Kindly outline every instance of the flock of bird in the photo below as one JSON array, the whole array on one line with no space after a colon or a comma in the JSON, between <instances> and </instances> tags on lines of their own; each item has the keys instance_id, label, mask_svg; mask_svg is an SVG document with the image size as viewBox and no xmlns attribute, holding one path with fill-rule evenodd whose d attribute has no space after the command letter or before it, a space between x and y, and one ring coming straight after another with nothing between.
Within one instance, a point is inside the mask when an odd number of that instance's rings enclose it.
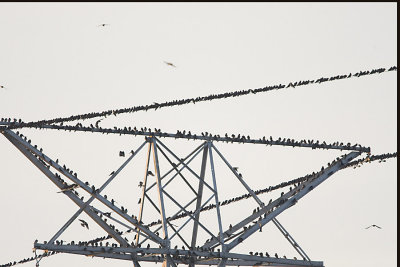
<instances>
[{"instance_id":1,"label":"flock of bird","mask_svg":"<svg viewBox=\"0 0 400 267\"><path fill-rule=\"evenodd\" d=\"M317 177L333 164L341 159L339 157L331 163L329 163L327 168L322 167L321 171L317 172L285 182L281 183L277 185L254 191L256 195L262 194L292 185L296 187L300 187L301 183L314 179ZM389 153L378 155L371 155L368 152L368 156L362 159L356 160L347 164L343 168L358 166L359 167L365 163L370 163L374 161L384 162L386 159L391 158L398 157L398 152L393 153ZM64 184L64 188L58 192L72 191L79 196L78 192L74 190L80 187L76 184L67 184L56 172L55 176ZM250 198L251 194L243 194L245 195L235 197L218 203L221 206L227 205L241 200ZM90 244L98 246L98 242L112 238L109 235L84 242L82 241L76 242L76 244L85 245L90 245ZM171 221L179 219L188 216L188 214L183 212L180 214L167 218ZM216 208L216 204L210 204L202 208L199 212L201 212ZM63 165L62 169L77 177L77 173L67 167L68 166ZM145 225L146 228L154 226L162 222L159 220ZM82 219L79 219L82 227L89 229L88 223ZM20 137L30 144L32 142L25 136L17 132ZM37 155L35 156L50 169L50 165L45 162ZM111 227L116 230L119 234L123 234L123 231L118 230L114 226L110 224ZM34 146L41 154L43 150L35 145ZM92 184L92 193L97 193L96 189ZM125 214L128 210L121 206L121 209ZM106 217L110 217L112 213L104 213L105 217ZM120 151L119 156L125 156L124 151ZM148 170L148 175L155 176L152 172ZM6 121L8 122L11 120L2 118L2 122ZM233 167L234 171L238 172L238 167ZM379 226L373 225L366 228L375 227L379 228ZM111 202L114 206L115 201L112 198ZM193 214L195 211L189 211L189 214ZM90 186L88 182L85 182L86 185ZM289 192L292 191L292 187L290 187ZM135 245L132 241L131 246ZM117 246L116 244L112 244L112 246ZM139 187L143 185L139 183ZM105 194L104 198L108 198ZM256 208L253 212L257 212ZM136 244L136 246L140 246L140 244ZM108 220L105 218L105 223ZM58 158L56 162L58 165ZM126 232L129 233L131 229ZM58 240L56 243L60 244ZM245 231L246 227L242 230ZM114 173L113 171L110 175ZM283 195L283 191L281 195ZM136 217L132 215L132 217Z\"/></svg>"},{"instance_id":2,"label":"flock of bird","mask_svg":"<svg viewBox=\"0 0 400 267\"><path fill-rule=\"evenodd\" d=\"M279 138L275 140L271 137L267 138L252 139L247 135L215 135L205 132L200 135L193 134L189 131L179 131L175 134L164 133L159 129L152 130L146 127L139 129L129 127L109 129L100 127L99 124L102 119L98 120L94 126L85 127L80 123L74 126L63 126L63 122L69 122L107 116L141 111L156 110L161 108L213 100L247 95L287 88L294 88L305 85L350 78L382 73L388 71L397 71L397 67L393 66L388 69L380 68L369 71L360 71L354 74L338 75L327 78L323 77L313 80L303 80L260 88L237 91L192 98L176 100L160 103L155 103L148 105L142 105L129 108L119 109L90 113L34 122L24 122L20 119L2 118L1 123L8 123L4 129L10 129L31 127L40 129L46 127L60 130L77 131L85 130L106 133L130 134L193 139L211 140L227 142L252 143L260 143L268 145L281 145L294 146L310 145L313 149L318 148L328 149L340 147L345 150L357 150L368 153L368 157L346 164L343 168L351 167L356 168L365 163L370 163L377 160L383 162L389 158L399 157L397 152L378 155L370 155L370 149L357 144L353 145L349 143L337 142L330 144L323 142L311 140L296 141L289 138ZM262 189L253 192L258 195L290 186L289 192L298 193L304 182L313 180L318 177L341 158L337 158L324 169L295 179ZM111 236L106 236L87 241L70 242L65 244L72 245L86 246L90 245L103 247L103 241L111 238ZM32 257L2 265L0 267L6 267L31 261L58 253L54 251L44 253L38 256ZM55 176L63 183L64 187L59 193L63 193L71 191L78 196L79 184L67 184L56 172ZM252 194L245 194L218 203L221 207L241 200L250 198ZM269 252L248 252L251 256L270 257ZM189 215L183 212L168 218L169 222ZM110 212L100 213L100 218L106 222L111 216ZM210 210L216 208L216 204L211 204L201 208L199 212ZM79 219L81 226L89 231L89 225L84 219ZM77 174L64 165L63 169L77 178ZM160 220L144 225L148 228L160 224ZM117 244L105 242L105 247L117 247ZM172 62L163 61L167 66L177 68ZM27 137L17 132L19 136L29 143L31 142ZM378 225L373 224L364 229L376 228L381 229ZM113 224L109 225L120 234L124 233L116 228ZM97 194L97 189L92 184L92 194ZM43 161L40 157L35 155L49 169L50 165ZM120 151L118 156L125 157L125 151ZM279 201L269 212L284 202ZM111 25L103 23L97 27L105 27ZM127 213L127 209L121 206L122 213ZM63 241L56 241L56 245L63 245ZM132 242L132 246L140 247L140 245ZM5 85L0 85L0 89L6 89ZM253 213L259 212L259 208L255 208ZM147 175L155 176L150 170ZM273 257L280 258L276 252ZM113 198L111 202L113 206L115 202ZM242 233L249 228L244 227ZM51 125L55 123L62 123L59 125ZM238 173L238 167L233 170ZM196 212L188 211L190 215ZM144 186L141 181L139 187ZM149 243L146 248L151 248ZM283 191L281 197L285 196ZM125 232L130 233L131 229ZM87 181L86 186L90 186ZM183 245L182 250L186 250ZM214 251L210 247L209 251Z\"/></svg>"},{"instance_id":3,"label":"flock of bird","mask_svg":"<svg viewBox=\"0 0 400 267\"><path fill-rule=\"evenodd\" d=\"M40 124L26 127L33 127L37 129L51 129L69 131L81 131L94 133L95 132L105 134L107 134L154 136L166 138L166 137L178 139L177 138L192 140L204 140L231 143L246 143L270 145L276 145L296 147L308 147L314 149L328 149L351 150L366 152L370 152L370 147L365 147L358 144L352 144L348 142L338 142L328 143L324 141L309 139L295 140L291 138L280 138L274 139L271 135L268 139L265 135L262 138L254 139L248 135L234 134L229 134L225 133L225 135L213 134L206 132L202 132L200 136L185 130L181 131L179 130L174 134L163 132L155 127L154 132L151 128L143 127L139 129L135 127L128 127L120 128L116 127L112 128L107 128L97 127L92 124L88 127L84 126L80 123L74 126L60 125L44 125ZM1 118L0 123L0 128L3 123L4 127L12 127L12 125L18 125L23 124L22 119Z\"/></svg>"},{"instance_id":4,"label":"flock of bird","mask_svg":"<svg viewBox=\"0 0 400 267\"><path fill-rule=\"evenodd\" d=\"M279 85L268 86L261 88L236 91L217 94L212 94L207 96L184 99L176 100L160 103L155 103L148 105L142 105L129 108L118 109L99 112L94 112L66 117L46 120L42 120L34 122L24 122L20 124L10 125L9 129L37 126L41 125L75 121L99 117L104 117L126 113L131 113L141 111L156 110L163 107L168 107L193 103L194 104L200 102L226 98L242 96L250 94L254 94L287 88L308 85L308 84L321 83L354 77L359 77L367 75L379 74L390 71L397 71L397 66L393 66L388 69L384 68L379 68L366 71L360 71L354 74L350 73L345 75L337 75L329 77L323 77L311 80L302 80L285 84L280 83ZM165 62L167 65L176 66L169 62Z\"/></svg>"}]
</instances>

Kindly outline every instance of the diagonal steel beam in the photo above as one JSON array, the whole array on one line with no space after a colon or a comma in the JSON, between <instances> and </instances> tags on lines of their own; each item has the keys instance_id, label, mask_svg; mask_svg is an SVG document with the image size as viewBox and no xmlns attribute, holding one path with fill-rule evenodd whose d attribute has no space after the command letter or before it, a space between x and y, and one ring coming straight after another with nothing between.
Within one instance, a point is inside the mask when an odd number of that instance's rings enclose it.
<instances>
[{"instance_id":1,"label":"diagonal steel beam","mask_svg":"<svg viewBox=\"0 0 400 267\"><path fill-rule=\"evenodd\" d=\"M189 167L187 163L185 163L178 157L166 146L159 140L156 138L159 144L165 149L174 157L186 167L199 181L201 180L200 176L196 173ZM207 183L203 180L204 185L208 187L208 189L215 193L214 189Z\"/></svg>"},{"instance_id":2,"label":"diagonal steel beam","mask_svg":"<svg viewBox=\"0 0 400 267\"><path fill-rule=\"evenodd\" d=\"M141 224L135 219L126 214L119 208L114 205L109 201L101 195L95 192L88 186L79 179L71 174L57 163L50 158L46 155L38 150L37 149L14 133L6 129L3 134L7 134L13 137L19 141L25 148L29 150L51 166L56 169L62 174L83 189L93 196L105 205L127 221L136 226L149 236L152 240L165 246L165 241L146 228L145 226Z\"/></svg>"},{"instance_id":3,"label":"diagonal steel beam","mask_svg":"<svg viewBox=\"0 0 400 267\"><path fill-rule=\"evenodd\" d=\"M190 184L182 174L181 171L178 170L176 165L172 162L163 150L157 144L157 148L159 152L160 151L174 169L182 179L195 195L197 195L196 191L193 188ZM169 182L163 185L163 188L165 188L172 179Z\"/></svg>"},{"instance_id":4,"label":"diagonal steel beam","mask_svg":"<svg viewBox=\"0 0 400 267\"><path fill-rule=\"evenodd\" d=\"M82 208L83 207L83 211L90 217L102 228L112 237L119 243L124 246L130 245L117 233L107 224L88 206L84 207L84 202L77 196L73 192L69 191L65 191L65 195L69 197L75 204ZM62 189L64 186L62 182L45 166L25 147L19 142L21 141L16 139L10 135L10 130L7 130L4 134L7 139L15 146L41 171L59 188Z\"/></svg>"},{"instance_id":5,"label":"diagonal steel beam","mask_svg":"<svg viewBox=\"0 0 400 267\"><path fill-rule=\"evenodd\" d=\"M90 199L84 204L84 206L79 209L65 224L53 237L53 238L49 240L49 244L55 241L69 226L82 212L84 208L90 204L90 203L96 198L92 195ZM122 170L122 169L126 167L129 162L133 159L146 143L148 141L146 141L122 164L120 168L118 168L115 172L98 190L98 194L100 194Z\"/></svg>"},{"instance_id":6,"label":"diagonal steel beam","mask_svg":"<svg viewBox=\"0 0 400 267\"><path fill-rule=\"evenodd\" d=\"M193 160L197 157L198 153L200 152L202 147L204 146L205 142L199 146L194 150L190 153L184 158L178 162L177 167L182 164L183 166L183 162L189 158L190 158L186 164L187 165ZM186 168L186 166L184 166L177 172L179 173L175 173L164 185L164 186L172 181L182 170ZM170 170L166 172L162 177L161 175L161 180L162 180L173 171L175 170L175 168L171 168ZM146 192L156 185L156 182L154 182L146 191Z\"/></svg>"},{"instance_id":7,"label":"diagonal steel beam","mask_svg":"<svg viewBox=\"0 0 400 267\"><path fill-rule=\"evenodd\" d=\"M349 162L362 153L359 152L351 152L342 159L338 161L332 165L327 169L318 177L311 181L293 197L290 201L286 201L261 220L256 224L250 227L243 233L226 246L228 252L246 239L263 226L282 212L288 208L289 208L297 203L297 201L307 194L313 189L324 181L328 178L334 173L338 171L342 168Z\"/></svg>"},{"instance_id":8,"label":"diagonal steel beam","mask_svg":"<svg viewBox=\"0 0 400 267\"><path fill-rule=\"evenodd\" d=\"M217 153L224 162L233 173L239 180L253 198L262 209L265 205L258 197L254 192L245 182L242 178L242 176L237 173L230 164L225 158L219 150L212 143L212 146ZM276 218L272 220L274 224L280 231L289 242L299 254L302 257L310 261L309 257L307 255L299 245L284 227L280 224Z\"/></svg>"}]
</instances>

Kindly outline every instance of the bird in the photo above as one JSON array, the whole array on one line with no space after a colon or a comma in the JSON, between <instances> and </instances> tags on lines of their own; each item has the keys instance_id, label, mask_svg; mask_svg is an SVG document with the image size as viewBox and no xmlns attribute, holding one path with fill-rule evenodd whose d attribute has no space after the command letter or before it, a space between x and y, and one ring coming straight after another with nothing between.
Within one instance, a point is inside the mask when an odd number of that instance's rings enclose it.
<instances>
[{"instance_id":1,"label":"bird","mask_svg":"<svg viewBox=\"0 0 400 267\"><path fill-rule=\"evenodd\" d=\"M80 186L77 184L72 184L70 185L69 185L65 188L58 192L56 193L59 193L70 190L74 189Z\"/></svg>"},{"instance_id":2,"label":"bird","mask_svg":"<svg viewBox=\"0 0 400 267\"><path fill-rule=\"evenodd\" d=\"M381 227L374 224L373 224L369 226L364 229L369 229L371 227L375 227L381 229L383 229Z\"/></svg>"},{"instance_id":3,"label":"bird","mask_svg":"<svg viewBox=\"0 0 400 267\"><path fill-rule=\"evenodd\" d=\"M0 85L0 88L4 89L8 89L2 85Z\"/></svg>"},{"instance_id":4,"label":"bird","mask_svg":"<svg viewBox=\"0 0 400 267\"><path fill-rule=\"evenodd\" d=\"M238 171L238 167L233 167L232 169L237 172Z\"/></svg>"},{"instance_id":5,"label":"bird","mask_svg":"<svg viewBox=\"0 0 400 267\"><path fill-rule=\"evenodd\" d=\"M115 172L116 171L112 171L110 174L110 176L114 174Z\"/></svg>"},{"instance_id":6,"label":"bird","mask_svg":"<svg viewBox=\"0 0 400 267\"><path fill-rule=\"evenodd\" d=\"M98 27L104 27L109 25L111 24L102 24L98 25Z\"/></svg>"},{"instance_id":7,"label":"bird","mask_svg":"<svg viewBox=\"0 0 400 267\"><path fill-rule=\"evenodd\" d=\"M176 68L176 67L173 63L165 61L163 62L169 66L174 67Z\"/></svg>"},{"instance_id":8,"label":"bird","mask_svg":"<svg viewBox=\"0 0 400 267\"><path fill-rule=\"evenodd\" d=\"M143 186L143 182L141 181L140 180L138 187L142 187Z\"/></svg>"},{"instance_id":9,"label":"bird","mask_svg":"<svg viewBox=\"0 0 400 267\"><path fill-rule=\"evenodd\" d=\"M81 221L81 226L83 227L87 227L85 228L89 229L88 223L85 221L81 219L78 220Z\"/></svg>"},{"instance_id":10,"label":"bird","mask_svg":"<svg viewBox=\"0 0 400 267\"><path fill-rule=\"evenodd\" d=\"M125 157L125 155L124 151L120 151L119 154L120 157Z\"/></svg>"},{"instance_id":11,"label":"bird","mask_svg":"<svg viewBox=\"0 0 400 267\"><path fill-rule=\"evenodd\" d=\"M150 171L149 170L147 174L153 176L155 175Z\"/></svg>"},{"instance_id":12,"label":"bird","mask_svg":"<svg viewBox=\"0 0 400 267\"><path fill-rule=\"evenodd\" d=\"M99 128L99 123L104 119L99 119L101 120L96 121L95 126L97 128Z\"/></svg>"}]
</instances>

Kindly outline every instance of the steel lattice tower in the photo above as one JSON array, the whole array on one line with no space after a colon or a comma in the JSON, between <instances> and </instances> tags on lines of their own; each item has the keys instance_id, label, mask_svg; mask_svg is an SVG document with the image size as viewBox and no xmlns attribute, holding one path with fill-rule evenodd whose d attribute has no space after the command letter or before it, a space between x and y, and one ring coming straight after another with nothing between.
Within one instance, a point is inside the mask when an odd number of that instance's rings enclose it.
<instances>
[{"instance_id":1,"label":"steel lattice tower","mask_svg":"<svg viewBox=\"0 0 400 267\"><path fill-rule=\"evenodd\" d=\"M140 266L140 262L150 262L161 263L165 266L189 265L248 266L260 265L271 266L323 266L323 261L312 261L289 233L277 219L278 215L294 205L304 196L362 153L363 149L347 149L350 153L335 161L310 179L304 180L274 200L267 203L262 202L238 172L216 147L213 140L209 138L203 138L202 143L182 159L171 148L167 147L158 137L163 135L144 133L146 139L100 187L89 186L71 172L58 164L58 160L54 160L31 144L12 130L5 129L1 133L51 181L72 201L76 204L79 208L54 236L44 243L34 242L34 249L132 261L135 266ZM257 210L251 214L246 214L243 219L225 229L223 228L219 194L218 179L214 161L215 157L219 157L230 170L234 178L238 180L258 206ZM126 209L117 206L101 193L127 165L140 153L144 151L147 146L145 173L141 186L141 198L139 214L133 215L128 214ZM269 221L274 224L300 256L300 260L275 257L271 255L252 255L235 253L234 249L248 238L262 229ZM84 242L64 244L58 240L62 233L84 212L108 234L107 238L113 239L119 245L99 244ZM172 181L180 179L193 194L192 198L182 201L168 192L168 186ZM202 219L201 211L211 207L216 209L215 229L208 228ZM131 244L123 233L107 222L107 220L125 228L130 232L137 234ZM150 226L143 223L144 217L151 208L160 218ZM91 196L84 202L75 191L78 187ZM201 229L211 237L201 244L198 239L198 234ZM189 164L196 158L201 159L200 171ZM161 168L169 171L160 172L160 160L161 156L170 164ZM166 199L173 203L177 211L171 212L165 204ZM180 250L175 244L177 240L186 246ZM157 201L149 196L150 191L157 195ZM187 229L191 225L190 234L183 234L183 229ZM113 216L104 211L104 207L113 211ZM95 199L102 207L95 207L92 203ZM73 183L66 184L61 176ZM148 171L150 166L154 167L154 173ZM170 134L164 137L176 137L176 135ZM173 220L185 218L178 223ZM207 174L207 165L212 172ZM142 245L148 242L147 248ZM184 171L190 173L190 177ZM206 190L210 195L206 196Z\"/></svg>"}]
</instances>

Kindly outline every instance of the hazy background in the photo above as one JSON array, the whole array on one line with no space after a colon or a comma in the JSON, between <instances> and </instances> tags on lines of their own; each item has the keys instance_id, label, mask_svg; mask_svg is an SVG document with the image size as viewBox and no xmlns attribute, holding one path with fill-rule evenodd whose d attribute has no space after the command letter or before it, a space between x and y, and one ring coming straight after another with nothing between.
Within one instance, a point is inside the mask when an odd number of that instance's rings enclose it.
<instances>
[{"instance_id":1,"label":"hazy background","mask_svg":"<svg viewBox=\"0 0 400 267\"><path fill-rule=\"evenodd\" d=\"M0 117L15 117L27 121L52 118L192 97L310 79L397 65L397 3L75 3L0 3L0 85L7 87L0 90ZM197 134L206 131L216 134L244 134L256 138L264 136L358 143L372 148L372 155L397 151L397 71L240 97L123 115L102 120L101 127L122 126L155 127L171 133L185 129ZM277 218L312 259L324 261L325 266L395 267L397 260L397 160L392 159L383 164L375 162L356 169L349 168L338 173ZM78 208L67 197L56 193L58 189L3 136L0 141L1 187L0 265L32 256L33 240L49 240ZM118 156L119 151L135 149L143 142L143 137L126 137L85 133L71 133L49 130L21 129L22 134L26 135L48 155L76 171L81 179L100 186L125 159ZM224 144L216 142L216 146L243 175L250 186L255 190L296 178L315 171L345 152L242 144ZM106 193L134 213L138 209L137 201L141 193L136 184L143 178L146 150L138 156L107 189ZM268 224L261 233L257 233L236 248L234 252L265 251L293 258L296 252L274 226ZM83 257L78 255L60 254L42 260L39 266L132 266L132 262ZM221 201L246 192L221 163L216 161L217 183ZM224 227L235 223L252 212L257 205L252 199L221 208ZM64 240L85 240L105 235L86 215L82 215L91 228L90 232L81 227L77 221L60 237ZM167 139L160 139L182 157L201 142ZM176 193L189 191L183 184L178 183L166 189ZM211 225L216 222L213 211L204 214ZM260 196L265 202L277 195L264 194ZM199 242L204 242L209 236L200 233ZM383 227L365 230L371 223ZM163 61L173 62L178 68L167 66ZM97 26L103 23L111 24L104 27ZM193 168L200 169L199 161ZM167 169L162 164L161 173ZM25 265L34 266L34 261Z\"/></svg>"}]
</instances>

